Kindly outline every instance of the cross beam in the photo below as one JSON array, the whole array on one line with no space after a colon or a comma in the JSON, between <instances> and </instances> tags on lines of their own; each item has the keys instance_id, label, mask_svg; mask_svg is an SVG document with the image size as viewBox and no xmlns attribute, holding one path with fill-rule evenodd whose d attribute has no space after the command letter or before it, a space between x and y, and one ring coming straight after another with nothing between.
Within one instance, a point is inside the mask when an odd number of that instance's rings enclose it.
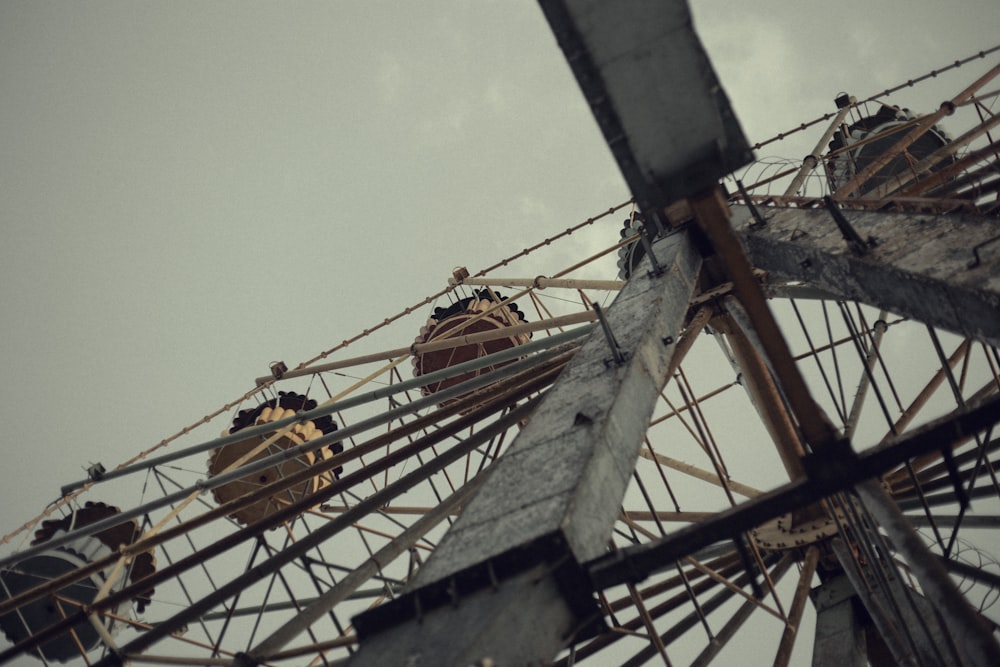
<instances>
[{"instance_id":1,"label":"cross beam","mask_svg":"<svg viewBox=\"0 0 1000 667\"><path fill-rule=\"evenodd\" d=\"M724 511L710 519L679 529L660 541L625 548L590 563L588 568L596 589L602 589L627 581L636 582L662 569L677 560L718 542L728 540L794 508L807 506L835 493L852 487L894 468L908 460L925 453L943 450L965 437L970 437L1000 422L1000 396L994 396L974 406L942 418L856 455L843 442L840 449L831 449L821 454L808 455L805 460L807 476L784 485Z\"/></svg>"},{"instance_id":2,"label":"cross beam","mask_svg":"<svg viewBox=\"0 0 1000 667\"><path fill-rule=\"evenodd\" d=\"M751 225L753 218L747 206L733 205L733 220L754 265L777 277L809 284L844 300L857 300L994 345L1000 345L1000 218L972 213L932 214L839 209L840 225L831 210L798 208L758 208L767 221L764 225Z\"/></svg>"}]
</instances>

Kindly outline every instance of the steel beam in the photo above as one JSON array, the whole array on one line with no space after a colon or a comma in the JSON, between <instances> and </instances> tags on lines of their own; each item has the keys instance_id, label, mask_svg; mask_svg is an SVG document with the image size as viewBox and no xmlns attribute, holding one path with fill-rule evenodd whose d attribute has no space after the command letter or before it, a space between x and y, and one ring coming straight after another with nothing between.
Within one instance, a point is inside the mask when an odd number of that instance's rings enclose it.
<instances>
[{"instance_id":1,"label":"steel beam","mask_svg":"<svg viewBox=\"0 0 1000 667\"><path fill-rule=\"evenodd\" d=\"M690 11L684 0L621 0L615 3L598 0L540 0L541 7L639 207L649 216L668 204L714 187L720 178L753 159L752 152L693 27Z\"/></svg>"},{"instance_id":2,"label":"steel beam","mask_svg":"<svg viewBox=\"0 0 1000 667\"><path fill-rule=\"evenodd\" d=\"M624 548L590 563L588 569L595 588L602 589L628 581L637 581L702 548L734 537L784 513L808 505L874 477L916 456L949 447L953 442L982 431L1000 421L1000 397L994 396L976 405L935 421L857 455L847 448L835 448L822 454L812 454L805 457L807 476L784 485L719 513L712 519L679 529L657 542Z\"/></svg>"},{"instance_id":3,"label":"steel beam","mask_svg":"<svg viewBox=\"0 0 1000 667\"><path fill-rule=\"evenodd\" d=\"M662 275L641 273L626 285L604 316L610 338L601 329L593 332L542 401L482 489L470 503L416 576L408 594L353 619L362 641L360 651L350 662L351 666L395 664L469 665L487 657L499 664L533 664L551 657L601 615L579 564L604 554L660 390L664 384L702 260L687 233L676 233L653 246Z\"/></svg>"},{"instance_id":4,"label":"steel beam","mask_svg":"<svg viewBox=\"0 0 1000 667\"><path fill-rule=\"evenodd\" d=\"M750 227L752 216L744 205L732 205L733 219L754 265L782 279L801 281L843 299L867 303L992 345L1000 345L1000 218L973 214L931 214L849 210L839 211L861 239L875 239L875 244L859 255L844 239L830 212L821 209L757 207L766 216L766 225Z\"/></svg>"},{"instance_id":5,"label":"steel beam","mask_svg":"<svg viewBox=\"0 0 1000 667\"><path fill-rule=\"evenodd\" d=\"M782 332L767 304L744 248L733 228L730 209L723 200L720 187L710 194L690 201L691 207L701 228L705 231L733 284L733 291L738 303L731 301L727 304L727 309L761 353L777 382L777 387L782 393L798 423L805 444L817 451L837 441L839 433L813 398L785 340Z\"/></svg>"},{"instance_id":6,"label":"steel beam","mask_svg":"<svg viewBox=\"0 0 1000 667\"><path fill-rule=\"evenodd\" d=\"M842 539L834 538L831 545L856 596L871 620L870 626L865 628L867 637L877 636L892 657L892 664L934 667L944 667L929 635L924 632L914 617L904 590L896 577L872 575L881 565L874 563L858 563L851 547L847 546ZM935 626L936 639L941 637Z\"/></svg>"},{"instance_id":7,"label":"steel beam","mask_svg":"<svg viewBox=\"0 0 1000 667\"><path fill-rule=\"evenodd\" d=\"M461 363L445 369L324 404L309 411L299 412L290 417L241 429L236 433L227 435L103 473L99 480L86 479L63 486L60 491L64 496L73 490L135 473L144 472L156 466L222 447L252 436L268 436L276 430L378 400L431 383L508 362L512 362L495 370L478 374L467 380L434 393L432 397L424 397L361 422L349 425L320 439L310 441L303 451L314 451L340 439L345 439L373 427L390 422L402 415L416 412L491 384L531 366L546 357L562 354L555 348L587 335L586 326L573 329ZM66 544L80 536L92 533L144 514L155 508L151 504L118 514L105 522L90 524L86 529L64 535L46 543L43 550ZM251 463L231 476L235 478L279 463L288 457L285 453ZM230 481L218 475L198 487L207 490ZM11 564L33 552L23 551L8 557L0 558L0 566ZM190 487L175 495L181 499L194 489ZM534 361L527 358L534 355Z\"/></svg>"},{"instance_id":8,"label":"steel beam","mask_svg":"<svg viewBox=\"0 0 1000 667\"><path fill-rule=\"evenodd\" d=\"M784 400L764 360L753 345L747 335L728 314L713 321L714 327L723 333L730 344L736 367L741 374L740 383L744 388L775 446L790 479L796 479L804 474L801 459L805 452Z\"/></svg>"},{"instance_id":9,"label":"steel beam","mask_svg":"<svg viewBox=\"0 0 1000 667\"><path fill-rule=\"evenodd\" d=\"M877 482L870 480L857 486L857 490L867 508L886 532L901 556L905 559L910 569L933 607L941 616L963 657L968 658L968 664L978 667L988 667L1000 664L1000 645L992 635L992 630L964 598L940 561L930 553L925 544L917 535L901 512ZM927 640L922 636L918 636L918 648L924 648L919 640Z\"/></svg>"},{"instance_id":10,"label":"steel beam","mask_svg":"<svg viewBox=\"0 0 1000 667\"><path fill-rule=\"evenodd\" d=\"M855 604L856 592L845 574L840 576L814 589L811 595L816 612L816 625L812 663L812 667L863 667L868 664L866 654L864 624L859 606Z\"/></svg>"}]
</instances>

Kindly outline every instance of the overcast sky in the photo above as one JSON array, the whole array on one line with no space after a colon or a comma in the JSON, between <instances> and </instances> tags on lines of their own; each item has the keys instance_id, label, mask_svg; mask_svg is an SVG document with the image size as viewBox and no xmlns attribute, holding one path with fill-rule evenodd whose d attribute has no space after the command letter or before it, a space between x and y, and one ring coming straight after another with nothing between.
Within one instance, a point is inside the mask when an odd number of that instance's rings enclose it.
<instances>
[{"instance_id":1,"label":"overcast sky","mask_svg":"<svg viewBox=\"0 0 1000 667\"><path fill-rule=\"evenodd\" d=\"M33 515L93 460L110 467L247 390L273 359L294 365L442 287L457 264L475 270L628 198L627 191L538 7L532 2L5 2L0 5L0 345L2 445L3 532ZM955 2L693 2L697 28L752 143L831 110L838 91L865 96L995 44L1000 33L1000 2L969 0ZM934 106L986 68L977 62L920 99L903 93L892 99L903 106ZM817 138L810 134L765 150L800 160ZM606 242L617 236L617 215Z\"/></svg>"}]
</instances>

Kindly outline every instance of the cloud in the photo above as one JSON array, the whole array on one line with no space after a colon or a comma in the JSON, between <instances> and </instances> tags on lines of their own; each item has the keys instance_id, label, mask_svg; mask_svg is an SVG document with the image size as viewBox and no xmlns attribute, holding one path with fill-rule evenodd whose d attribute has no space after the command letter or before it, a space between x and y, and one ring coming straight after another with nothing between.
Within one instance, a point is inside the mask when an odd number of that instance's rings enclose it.
<instances>
[{"instance_id":1,"label":"cloud","mask_svg":"<svg viewBox=\"0 0 1000 667\"><path fill-rule=\"evenodd\" d=\"M488 84L484 93L484 100L489 109L495 113L503 113L507 111L509 106L508 102L508 98L504 91L505 86L498 80L493 80Z\"/></svg>"},{"instance_id":2,"label":"cloud","mask_svg":"<svg viewBox=\"0 0 1000 667\"><path fill-rule=\"evenodd\" d=\"M385 53L380 56L376 78L376 83L380 98L387 103L394 103L398 98L405 79L402 65L398 59L391 54Z\"/></svg>"}]
</instances>

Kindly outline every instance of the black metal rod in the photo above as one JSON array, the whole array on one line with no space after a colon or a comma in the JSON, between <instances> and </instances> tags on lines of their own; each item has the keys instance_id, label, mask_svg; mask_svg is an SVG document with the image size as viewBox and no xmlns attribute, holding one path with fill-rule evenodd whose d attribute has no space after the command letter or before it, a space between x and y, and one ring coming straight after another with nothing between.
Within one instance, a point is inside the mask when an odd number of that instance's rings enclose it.
<instances>
[{"instance_id":1,"label":"black metal rod","mask_svg":"<svg viewBox=\"0 0 1000 667\"><path fill-rule=\"evenodd\" d=\"M766 226L766 220L760 213L756 206L751 200L747 191L746 190L742 181L738 179L736 183L744 203L750 212L755 222L750 225L752 227L761 227Z\"/></svg>"},{"instance_id":2,"label":"black metal rod","mask_svg":"<svg viewBox=\"0 0 1000 667\"><path fill-rule=\"evenodd\" d=\"M652 243L651 232L645 224L640 227L639 234L640 241L651 264L652 270L649 275L657 277L663 274L664 270L658 261L653 250Z\"/></svg>"},{"instance_id":3,"label":"black metal rod","mask_svg":"<svg viewBox=\"0 0 1000 667\"><path fill-rule=\"evenodd\" d=\"M628 581L639 580L706 546L725 540L732 540L734 535L747 531L794 508L805 506L878 475L915 456L933 451L984 429L1000 420L1000 396L994 396L965 411L932 422L910 434L893 439L847 460L838 462L832 459L816 466L807 466L811 473L805 477L780 487L720 513L713 518L680 529L658 542L626 548L591 561L587 566L595 589L602 589ZM839 452L835 458L843 458Z\"/></svg>"},{"instance_id":4,"label":"black metal rod","mask_svg":"<svg viewBox=\"0 0 1000 667\"><path fill-rule=\"evenodd\" d=\"M595 302L593 308L598 318L599 324L605 336L613 357L614 362L619 365L623 364L626 360L625 356L622 351L613 333L599 304Z\"/></svg>"}]
</instances>

